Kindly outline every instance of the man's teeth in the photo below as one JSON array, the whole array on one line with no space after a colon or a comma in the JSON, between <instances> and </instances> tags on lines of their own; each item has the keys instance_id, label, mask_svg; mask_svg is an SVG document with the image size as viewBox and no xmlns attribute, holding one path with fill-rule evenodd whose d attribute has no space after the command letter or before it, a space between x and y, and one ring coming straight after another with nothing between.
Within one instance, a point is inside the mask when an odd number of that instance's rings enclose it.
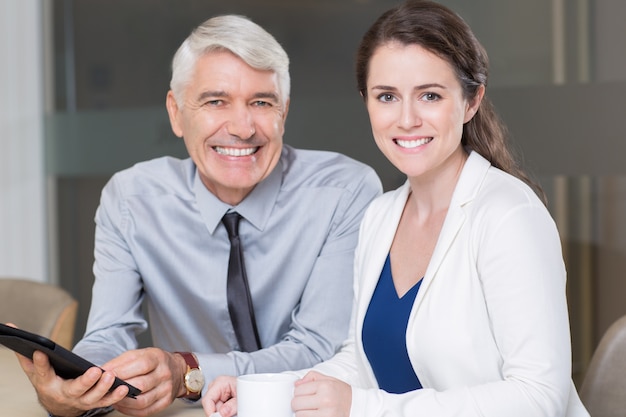
<instances>
[{"instance_id":1,"label":"man's teeth","mask_svg":"<svg viewBox=\"0 0 626 417\"><path fill-rule=\"evenodd\" d=\"M214 149L218 153L222 155L239 157L240 156L248 156L254 154L258 149L258 147L246 148L232 148L228 147L228 148L216 146Z\"/></svg>"},{"instance_id":2,"label":"man's teeth","mask_svg":"<svg viewBox=\"0 0 626 417\"><path fill-rule=\"evenodd\" d=\"M396 140L396 144L404 148L413 148L424 145L428 143L433 139L431 138L422 138L424 139L414 140Z\"/></svg>"}]
</instances>

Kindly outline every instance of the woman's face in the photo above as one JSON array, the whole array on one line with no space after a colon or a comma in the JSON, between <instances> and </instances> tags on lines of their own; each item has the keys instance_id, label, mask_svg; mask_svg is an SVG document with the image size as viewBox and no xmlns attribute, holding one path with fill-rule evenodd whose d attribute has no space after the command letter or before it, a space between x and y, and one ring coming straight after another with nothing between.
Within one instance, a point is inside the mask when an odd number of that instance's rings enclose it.
<instances>
[{"instance_id":1,"label":"woman's face","mask_svg":"<svg viewBox=\"0 0 626 417\"><path fill-rule=\"evenodd\" d=\"M464 159L465 154L461 144L463 125L473 117L480 103L484 89L482 87L477 97L471 104L464 98L462 89L453 69L448 62L418 45L404 45L392 41L377 48L370 61L367 82L367 106L374 138L378 147L391 163L410 178L421 177L434 178L449 169L457 169Z\"/></svg>"}]
</instances>

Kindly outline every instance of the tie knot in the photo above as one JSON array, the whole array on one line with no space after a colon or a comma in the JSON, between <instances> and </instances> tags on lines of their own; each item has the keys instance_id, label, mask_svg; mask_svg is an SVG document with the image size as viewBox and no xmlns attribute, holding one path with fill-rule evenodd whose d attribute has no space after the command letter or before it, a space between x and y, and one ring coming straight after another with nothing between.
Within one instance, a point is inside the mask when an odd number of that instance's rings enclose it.
<instances>
[{"instance_id":1,"label":"tie knot","mask_svg":"<svg viewBox=\"0 0 626 417\"><path fill-rule=\"evenodd\" d=\"M231 212L224 215L222 219L222 223L223 223L227 231L229 238L238 237L238 230L239 222L241 218L240 214L236 212Z\"/></svg>"}]
</instances>

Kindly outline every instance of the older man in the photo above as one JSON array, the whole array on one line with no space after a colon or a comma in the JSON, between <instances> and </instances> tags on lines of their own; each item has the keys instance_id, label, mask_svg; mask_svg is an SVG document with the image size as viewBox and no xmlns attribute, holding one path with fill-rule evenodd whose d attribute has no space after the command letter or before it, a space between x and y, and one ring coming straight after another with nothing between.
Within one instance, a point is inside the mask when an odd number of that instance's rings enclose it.
<instances>
[{"instance_id":1,"label":"older man","mask_svg":"<svg viewBox=\"0 0 626 417\"><path fill-rule=\"evenodd\" d=\"M346 337L351 307L352 264L360 220L368 203L381 192L380 181L372 169L337 153L299 150L282 144L289 103L289 60L284 50L269 33L243 16L222 16L207 20L192 32L174 56L171 85L166 104L174 134L184 139L190 158L183 160L166 157L144 162L114 175L104 189L96 217L96 231L93 299L85 337L75 346L75 351L105 369L93 368L75 380L63 380L56 376L43 353L19 360L37 390L42 405L54 416L92 415L111 406L128 415L148 415L167 407L177 396L197 401L206 382L221 374L235 375L305 368L330 357ZM116 375L143 391L136 399L125 398L126 386L108 392ZM137 335L149 327L143 306L147 306L154 348L137 349Z\"/></svg>"}]
</instances>

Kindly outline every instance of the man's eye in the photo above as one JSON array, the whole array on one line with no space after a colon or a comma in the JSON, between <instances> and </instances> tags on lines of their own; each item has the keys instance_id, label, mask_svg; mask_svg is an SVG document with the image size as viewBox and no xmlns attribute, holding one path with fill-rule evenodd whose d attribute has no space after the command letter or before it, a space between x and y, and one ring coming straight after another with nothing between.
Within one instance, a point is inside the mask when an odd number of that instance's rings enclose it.
<instances>
[{"instance_id":1,"label":"man's eye","mask_svg":"<svg viewBox=\"0 0 626 417\"><path fill-rule=\"evenodd\" d=\"M270 107L271 105L272 104L266 101L258 100L252 103L256 107Z\"/></svg>"},{"instance_id":2,"label":"man's eye","mask_svg":"<svg viewBox=\"0 0 626 417\"><path fill-rule=\"evenodd\" d=\"M223 104L223 100L217 99L213 100L210 100L205 103L206 105L213 106L218 106Z\"/></svg>"}]
</instances>

